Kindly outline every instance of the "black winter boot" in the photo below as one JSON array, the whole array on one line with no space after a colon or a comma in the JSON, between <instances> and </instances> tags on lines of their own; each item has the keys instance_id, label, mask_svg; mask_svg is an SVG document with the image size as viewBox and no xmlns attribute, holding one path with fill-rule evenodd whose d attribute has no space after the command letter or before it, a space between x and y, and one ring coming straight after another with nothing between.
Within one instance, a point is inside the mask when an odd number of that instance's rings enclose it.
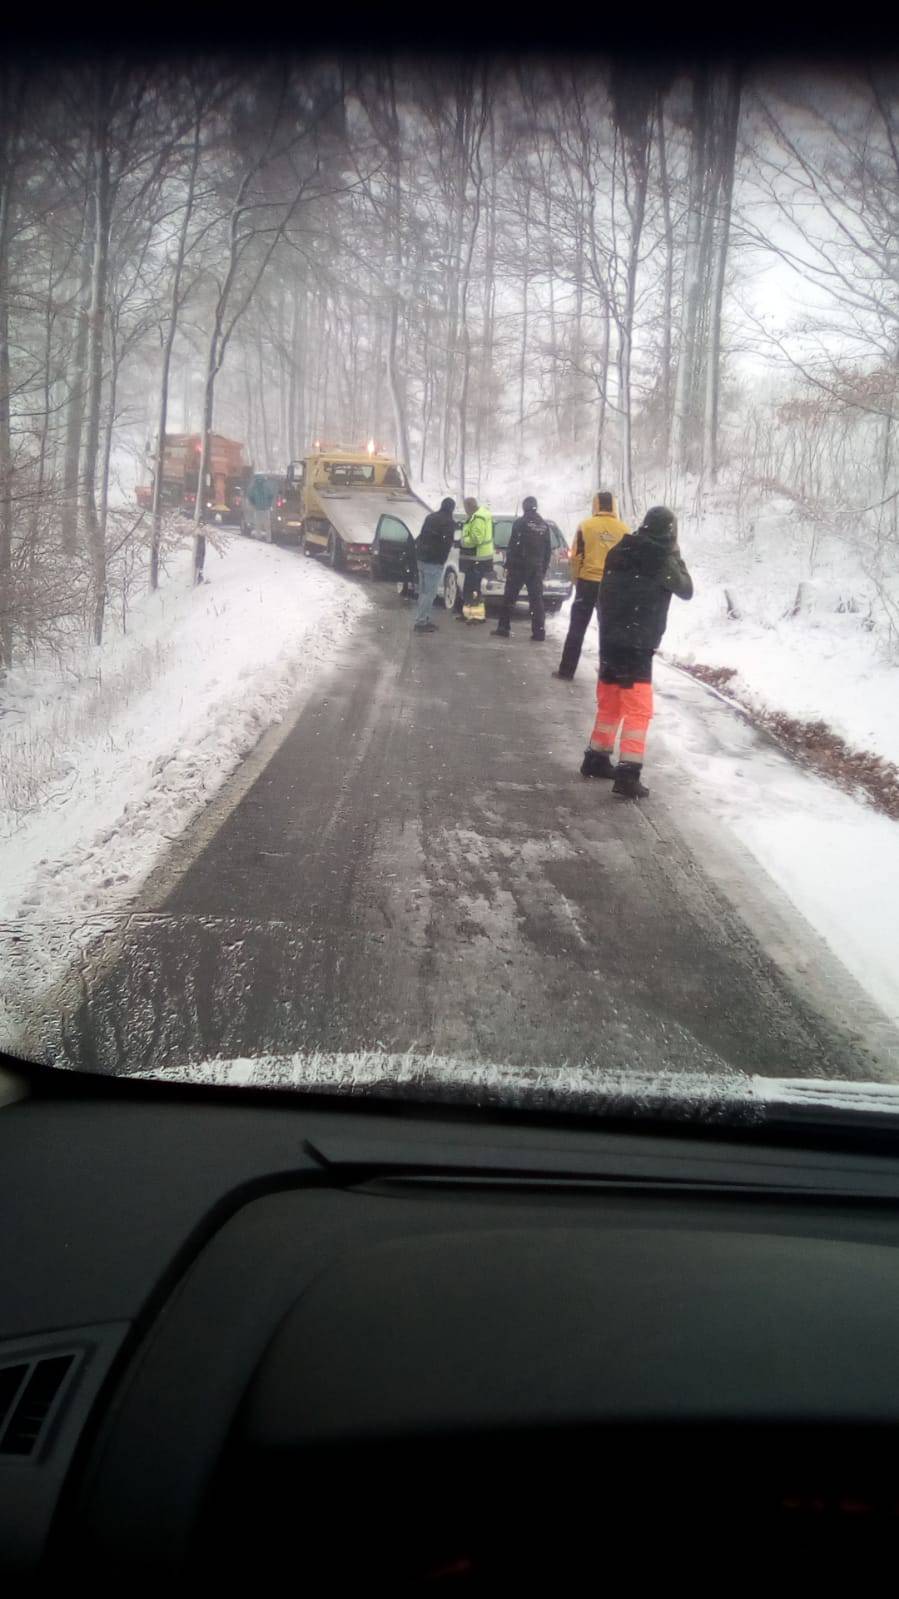
<instances>
[{"instance_id":1,"label":"black winter boot","mask_svg":"<svg viewBox=\"0 0 899 1599\"><path fill-rule=\"evenodd\" d=\"M636 800L648 797L650 791L640 782L641 766L635 763L621 762L614 773L615 779L612 792L616 795L629 799Z\"/></svg>"},{"instance_id":2,"label":"black winter boot","mask_svg":"<svg viewBox=\"0 0 899 1599\"><path fill-rule=\"evenodd\" d=\"M616 776L616 771L608 753L595 750L589 746L585 751L582 765L580 769L581 775L587 778L602 778L611 779Z\"/></svg>"}]
</instances>

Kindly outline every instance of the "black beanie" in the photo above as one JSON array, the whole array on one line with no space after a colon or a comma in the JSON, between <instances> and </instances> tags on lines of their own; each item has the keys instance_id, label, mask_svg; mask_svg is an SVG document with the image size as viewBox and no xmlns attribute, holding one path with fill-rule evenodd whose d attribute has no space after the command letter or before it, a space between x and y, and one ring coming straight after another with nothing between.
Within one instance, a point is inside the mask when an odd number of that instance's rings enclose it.
<instances>
[{"instance_id":1,"label":"black beanie","mask_svg":"<svg viewBox=\"0 0 899 1599\"><path fill-rule=\"evenodd\" d=\"M658 543L674 545L677 538L677 518L671 510L664 506L654 506L647 511L644 517L641 530Z\"/></svg>"},{"instance_id":2,"label":"black beanie","mask_svg":"<svg viewBox=\"0 0 899 1599\"><path fill-rule=\"evenodd\" d=\"M442 501L440 506L440 510L445 513L452 513L455 509L455 500L449 497L445 497Z\"/></svg>"},{"instance_id":3,"label":"black beanie","mask_svg":"<svg viewBox=\"0 0 899 1599\"><path fill-rule=\"evenodd\" d=\"M523 501L523 512L535 511L537 508L537 499L532 496L528 496Z\"/></svg>"}]
</instances>

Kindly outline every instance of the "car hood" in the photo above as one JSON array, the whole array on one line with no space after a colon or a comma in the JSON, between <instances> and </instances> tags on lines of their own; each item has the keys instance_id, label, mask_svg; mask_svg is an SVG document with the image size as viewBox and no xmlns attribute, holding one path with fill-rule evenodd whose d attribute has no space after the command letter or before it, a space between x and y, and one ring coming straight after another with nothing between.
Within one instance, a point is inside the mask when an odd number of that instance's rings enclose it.
<instances>
[{"instance_id":1,"label":"car hood","mask_svg":"<svg viewBox=\"0 0 899 1599\"><path fill-rule=\"evenodd\" d=\"M883 1125L886 1117L899 1124L899 1084L766 1077L738 1072L604 1072L592 1066L526 1067L473 1063L442 1056L359 1051L346 1053L312 1052L240 1058L212 1058L158 1068L145 1075L159 1080L239 1088L304 1091L358 1097L588 1115L605 1118L652 1119L745 1125L803 1121L817 1123Z\"/></svg>"}]
</instances>

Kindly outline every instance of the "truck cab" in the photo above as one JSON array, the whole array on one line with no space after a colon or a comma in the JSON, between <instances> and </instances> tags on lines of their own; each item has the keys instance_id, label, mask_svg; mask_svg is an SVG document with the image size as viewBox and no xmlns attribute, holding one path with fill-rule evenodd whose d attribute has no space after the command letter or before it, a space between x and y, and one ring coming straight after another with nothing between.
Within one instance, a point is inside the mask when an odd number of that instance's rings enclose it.
<instances>
[{"instance_id":1,"label":"truck cab","mask_svg":"<svg viewBox=\"0 0 899 1599\"><path fill-rule=\"evenodd\" d=\"M415 537L429 508L411 490L405 470L398 461L381 454L332 448L318 451L305 459L302 543L306 555L325 555L332 567L372 574L372 546L383 517L394 516L406 523Z\"/></svg>"}]
</instances>

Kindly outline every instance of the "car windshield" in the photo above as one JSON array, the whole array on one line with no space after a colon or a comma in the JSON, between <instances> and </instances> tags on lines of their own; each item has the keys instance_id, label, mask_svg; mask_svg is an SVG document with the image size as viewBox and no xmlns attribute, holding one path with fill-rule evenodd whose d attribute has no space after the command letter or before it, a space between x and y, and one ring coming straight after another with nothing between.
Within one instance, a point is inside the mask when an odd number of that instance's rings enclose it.
<instances>
[{"instance_id":1,"label":"car windshield","mask_svg":"<svg viewBox=\"0 0 899 1599\"><path fill-rule=\"evenodd\" d=\"M870 1096L899 1083L899 163L899 72L883 53L841 63L702 55L606 56L597 52L490 54L447 60L384 50L254 56L89 52L59 61L12 49L4 63L0 179L0 1051L51 1069L529 1108L737 1115L786 1083Z\"/></svg>"},{"instance_id":2,"label":"car windshield","mask_svg":"<svg viewBox=\"0 0 899 1599\"><path fill-rule=\"evenodd\" d=\"M371 465L338 462L327 464L326 473L328 479L333 485L355 484L359 485L373 483L375 479L375 468Z\"/></svg>"}]
</instances>

